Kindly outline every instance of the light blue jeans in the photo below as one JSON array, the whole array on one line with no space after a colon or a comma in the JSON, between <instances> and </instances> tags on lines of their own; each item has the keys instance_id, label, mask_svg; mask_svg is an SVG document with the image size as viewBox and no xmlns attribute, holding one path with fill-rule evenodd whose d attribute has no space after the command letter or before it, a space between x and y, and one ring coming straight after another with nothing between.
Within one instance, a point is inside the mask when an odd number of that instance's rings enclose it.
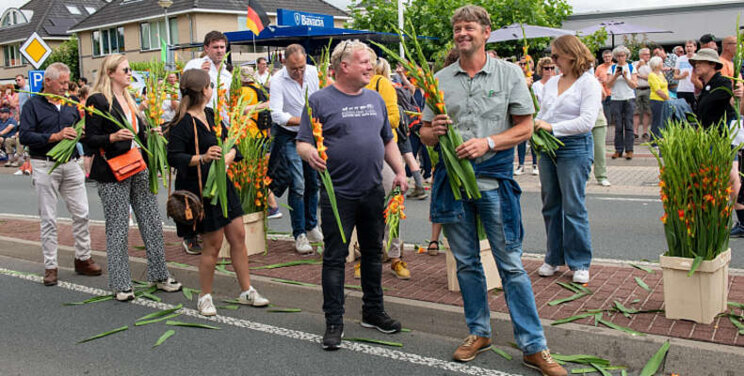
<instances>
[{"instance_id":1,"label":"light blue jeans","mask_svg":"<svg viewBox=\"0 0 744 376\"><path fill-rule=\"evenodd\" d=\"M538 314L530 279L522 264L521 226L506 226L502 213L502 203L497 190L481 191L482 198L478 200L463 200L464 214L461 221L442 225L456 261L458 281L463 299L466 323L471 334L483 337L491 337L490 313L485 275L480 258L479 240L476 229L476 212L481 217L503 285L505 297L511 316L516 343L525 354L533 354L548 348Z\"/></svg>"},{"instance_id":2,"label":"light blue jeans","mask_svg":"<svg viewBox=\"0 0 744 376\"><path fill-rule=\"evenodd\" d=\"M317 226L319 193L319 178L317 172L310 167L306 162L302 161L297 152L295 142L290 140L283 144L283 152L290 170L291 180L288 196L288 204L292 209L290 213L293 236L296 238Z\"/></svg>"},{"instance_id":3,"label":"light blue jeans","mask_svg":"<svg viewBox=\"0 0 744 376\"><path fill-rule=\"evenodd\" d=\"M571 270L589 270L592 256L591 239L588 215L585 203L585 186L590 173L593 160L593 141L591 132L583 134L558 138L565 144L557 150L555 163L549 156L542 154L539 160L541 191L543 206L542 212L544 219L547 236L547 248L545 263L554 266L567 264Z\"/></svg>"}]
</instances>

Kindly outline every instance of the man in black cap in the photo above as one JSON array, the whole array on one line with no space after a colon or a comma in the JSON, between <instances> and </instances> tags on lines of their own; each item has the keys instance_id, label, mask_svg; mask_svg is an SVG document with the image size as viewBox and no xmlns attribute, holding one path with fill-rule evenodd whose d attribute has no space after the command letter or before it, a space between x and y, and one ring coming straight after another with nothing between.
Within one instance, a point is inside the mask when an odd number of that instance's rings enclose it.
<instances>
[{"instance_id":1,"label":"man in black cap","mask_svg":"<svg viewBox=\"0 0 744 376\"><path fill-rule=\"evenodd\" d=\"M715 36L713 34L707 33L700 37L699 41L700 43L700 47L701 49L705 48L709 48L714 50L714 51L718 52L718 47L717 45Z\"/></svg>"}]
</instances>

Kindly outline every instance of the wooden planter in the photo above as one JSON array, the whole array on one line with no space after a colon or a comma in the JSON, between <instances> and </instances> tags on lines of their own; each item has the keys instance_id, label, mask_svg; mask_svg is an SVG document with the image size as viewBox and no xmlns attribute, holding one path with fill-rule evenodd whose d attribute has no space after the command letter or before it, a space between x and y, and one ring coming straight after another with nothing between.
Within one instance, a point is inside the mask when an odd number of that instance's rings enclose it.
<instances>
[{"instance_id":1,"label":"wooden planter","mask_svg":"<svg viewBox=\"0 0 744 376\"><path fill-rule=\"evenodd\" d=\"M489 240L485 239L480 241L480 257L486 280L487 290L491 290L497 288L501 288L502 284L495 260L488 241ZM459 283L457 277L457 270L456 261L449 246L446 236L443 240L443 244L446 249L446 266L448 290L454 292L459 292L460 290Z\"/></svg>"},{"instance_id":2,"label":"wooden planter","mask_svg":"<svg viewBox=\"0 0 744 376\"><path fill-rule=\"evenodd\" d=\"M712 323L716 316L727 309L728 283L728 267L731 257L731 250L729 249L712 260L703 261L691 277L687 276L694 259L676 257L660 256L660 263L663 275L664 289L665 315L669 319L684 319L706 324Z\"/></svg>"},{"instance_id":3,"label":"wooden planter","mask_svg":"<svg viewBox=\"0 0 744 376\"><path fill-rule=\"evenodd\" d=\"M248 257L249 256L265 252L266 248L266 237L264 227L264 212L255 212L242 216L245 233L245 244ZM223 258L230 258L230 247L226 238L223 238L223 242L218 257Z\"/></svg>"}]
</instances>

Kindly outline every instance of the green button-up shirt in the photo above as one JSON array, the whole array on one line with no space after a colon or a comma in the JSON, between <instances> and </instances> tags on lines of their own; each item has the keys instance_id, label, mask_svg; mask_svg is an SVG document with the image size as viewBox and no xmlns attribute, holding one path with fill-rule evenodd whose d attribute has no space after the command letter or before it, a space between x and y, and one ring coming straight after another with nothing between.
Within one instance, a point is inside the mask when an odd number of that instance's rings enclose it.
<instances>
[{"instance_id":1,"label":"green button-up shirt","mask_svg":"<svg viewBox=\"0 0 744 376\"><path fill-rule=\"evenodd\" d=\"M536 112L521 68L514 64L487 56L487 61L483 68L471 78L460 66L459 60L435 74L441 89L444 93L444 100L446 108L455 128L465 141L474 138L481 138L501 133L513 126L512 115L530 115ZM477 178L479 189L484 190L494 189L499 185L490 179ZM431 122L434 117L433 111L427 107L423 114L423 121ZM479 163L492 157L496 153L489 151L484 155L474 161Z\"/></svg>"}]
</instances>

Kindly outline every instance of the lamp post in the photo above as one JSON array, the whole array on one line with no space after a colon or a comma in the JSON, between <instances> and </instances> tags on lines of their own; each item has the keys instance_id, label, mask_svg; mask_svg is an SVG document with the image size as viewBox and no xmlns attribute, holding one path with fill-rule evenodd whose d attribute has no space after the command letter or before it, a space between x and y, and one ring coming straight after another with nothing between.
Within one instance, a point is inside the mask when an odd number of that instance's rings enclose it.
<instances>
[{"instance_id":1,"label":"lamp post","mask_svg":"<svg viewBox=\"0 0 744 376\"><path fill-rule=\"evenodd\" d=\"M166 69L172 69L169 62L170 48L170 30L167 13L167 9L173 4L173 0L158 0L158 5L164 9L164 17L165 21L164 23L166 31L166 44L165 59L165 63Z\"/></svg>"}]
</instances>

